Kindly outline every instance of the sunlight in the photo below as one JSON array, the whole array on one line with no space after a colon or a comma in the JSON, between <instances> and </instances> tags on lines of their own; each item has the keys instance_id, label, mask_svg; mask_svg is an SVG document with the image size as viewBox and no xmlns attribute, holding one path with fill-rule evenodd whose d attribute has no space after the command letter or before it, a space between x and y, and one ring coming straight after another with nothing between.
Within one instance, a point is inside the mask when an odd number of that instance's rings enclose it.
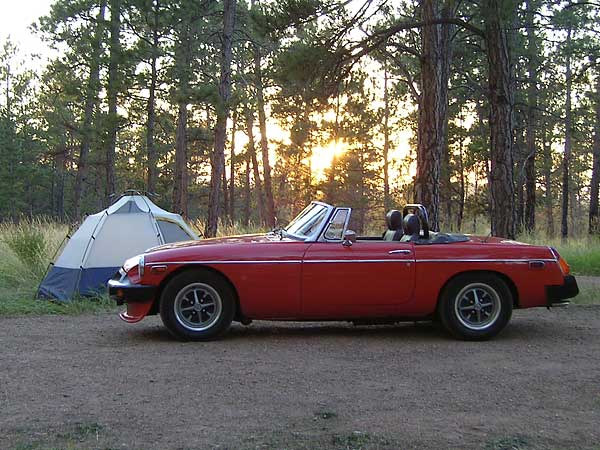
<instances>
[{"instance_id":1,"label":"sunlight","mask_svg":"<svg viewBox=\"0 0 600 450\"><path fill-rule=\"evenodd\" d=\"M334 158L342 156L347 151L347 146L344 142L337 140L339 141L331 141L324 145L315 147L310 160L312 173L313 177L318 181L325 180L325 171L331 167Z\"/></svg>"}]
</instances>

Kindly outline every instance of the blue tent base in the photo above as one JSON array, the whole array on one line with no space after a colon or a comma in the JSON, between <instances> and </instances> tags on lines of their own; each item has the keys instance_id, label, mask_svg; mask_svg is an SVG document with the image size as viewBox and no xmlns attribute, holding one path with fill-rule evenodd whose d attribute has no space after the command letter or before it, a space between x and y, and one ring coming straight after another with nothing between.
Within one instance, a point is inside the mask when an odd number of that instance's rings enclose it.
<instances>
[{"instance_id":1,"label":"blue tent base","mask_svg":"<svg viewBox=\"0 0 600 450\"><path fill-rule=\"evenodd\" d=\"M96 296L105 292L107 282L119 269L119 267L108 267L96 268L74 269L52 266L40 286L38 291L37 298L64 301L68 302L76 296Z\"/></svg>"}]
</instances>

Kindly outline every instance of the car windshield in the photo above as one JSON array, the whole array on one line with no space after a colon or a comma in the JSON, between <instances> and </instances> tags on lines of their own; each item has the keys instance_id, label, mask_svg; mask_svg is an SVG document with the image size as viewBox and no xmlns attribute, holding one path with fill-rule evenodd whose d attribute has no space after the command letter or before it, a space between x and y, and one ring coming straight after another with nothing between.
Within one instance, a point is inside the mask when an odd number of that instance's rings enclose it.
<instances>
[{"instance_id":1,"label":"car windshield","mask_svg":"<svg viewBox=\"0 0 600 450\"><path fill-rule=\"evenodd\" d=\"M326 218L329 209L324 205L317 203L312 203L303 210L303 211L294 218L284 230L287 235L293 235L291 237L306 238L312 235L315 231L319 229Z\"/></svg>"}]
</instances>

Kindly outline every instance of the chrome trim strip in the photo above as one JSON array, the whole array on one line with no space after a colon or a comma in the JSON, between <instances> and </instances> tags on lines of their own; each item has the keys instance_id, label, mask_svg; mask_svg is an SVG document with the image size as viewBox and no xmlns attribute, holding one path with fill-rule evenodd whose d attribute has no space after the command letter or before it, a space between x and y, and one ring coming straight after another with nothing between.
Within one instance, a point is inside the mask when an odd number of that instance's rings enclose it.
<instances>
[{"instance_id":1,"label":"chrome trim strip","mask_svg":"<svg viewBox=\"0 0 600 450\"><path fill-rule=\"evenodd\" d=\"M387 259L330 259L308 260L232 260L228 261L218 260L192 261L171 261L149 262L145 265L149 267L162 265L187 264L205 264L209 265L224 264L276 264L327 263L408 263L412 262L423 263L455 263L459 262L476 263L524 263L528 264L532 261L545 262L558 262L554 259L536 259L532 260L528 259L419 259L415 260L409 259L400 259L391 258Z\"/></svg>"},{"instance_id":2,"label":"chrome trim strip","mask_svg":"<svg viewBox=\"0 0 600 450\"><path fill-rule=\"evenodd\" d=\"M349 259L327 260L304 260L304 263L400 263L413 262L413 260L404 260L391 258L389 259Z\"/></svg>"},{"instance_id":3,"label":"chrome trim strip","mask_svg":"<svg viewBox=\"0 0 600 450\"><path fill-rule=\"evenodd\" d=\"M437 263L438 262L454 263L459 262L472 262L503 263L529 263L532 259L417 259L416 262L424 262L428 263L433 262ZM536 259L533 261L556 262L556 259Z\"/></svg>"},{"instance_id":4,"label":"chrome trim strip","mask_svg":"<svg viewBox=\"0 0 600 450\"><path fill-rule=\"evenodd\" d=\"M167 261L155 262L147 263L147 266L175 264L208 264L212 265L219 264L298 264L302 263L302 260L233 260L229 261L215 260L205 260L203 261Z\"/></svg>"}]
</instances>

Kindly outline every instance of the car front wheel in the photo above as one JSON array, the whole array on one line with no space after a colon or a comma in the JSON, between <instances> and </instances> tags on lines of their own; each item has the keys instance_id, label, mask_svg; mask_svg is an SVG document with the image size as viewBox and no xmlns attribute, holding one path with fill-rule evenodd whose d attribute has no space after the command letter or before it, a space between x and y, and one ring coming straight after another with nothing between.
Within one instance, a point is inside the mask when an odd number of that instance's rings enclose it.
<instances>
[{"instance_id":1,"label":"car front wheel","mask_svg":"<svg viewBox=\"0 0 600 450\"><path fill-rule=\"evenodd\" d=\"M234 293L228 283L221 277L215 274L198 270L190 270L177 275L169 281L162 293L160 301L160 314L162 321L171 334L181 340L208 340L216 338L225 332L231 324L235 311Z\"/></svg>"},{"instance_id":2,"label":"car front wheel","mask_svg":"<svg viewBox=\"0 0 600 450\"><path fill-rule=\"evenodd\" d=\"M448 284L441 296L438 311L440 321L447 330L456 337L467 340L483 340L491 338L503 330L510 320L512 313L513 299L511 291L503 280L494 274L479 273L459 275Z\"/></svg>"}]
</instances>

